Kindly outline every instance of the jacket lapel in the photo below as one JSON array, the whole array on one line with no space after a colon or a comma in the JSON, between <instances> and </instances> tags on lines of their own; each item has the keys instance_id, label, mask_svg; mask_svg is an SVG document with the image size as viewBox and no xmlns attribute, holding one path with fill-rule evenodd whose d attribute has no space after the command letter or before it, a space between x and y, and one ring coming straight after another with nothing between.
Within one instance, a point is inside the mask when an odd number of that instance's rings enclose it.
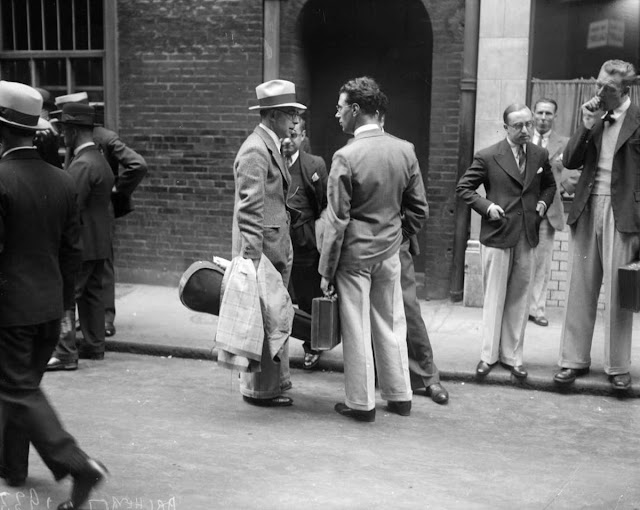
<instances>
[{"instance_id":1,"label":"jacket lapel","mask_svg":"<svg viewBox=\"0 0 640 510\"><path fill-rule=\"evenodd\" d=\"M524 188L528 187L534 179L537 173L538 168L538 162L540 158L537 157L538 152L539 148L529 141L526 145L526 163L524 175Z\"/></svg>"},{"instance_id":2,"label":"jacket lapel","mask_svg":"<svg viewBox=\"0 0 640 510\"><path fill-rule=\"evenodd\" d=\"M514 179L521 184L523 183L523 178L520 172L514 156L509 145L505 138L500 145L498 153L494 157L495 160L502 169Z\"/></svg>"},{"instance_id":3,"label":"jacket lapel","mask_svg":"<svg viewBox=\"0 0 640 510\"><path fill-rule=\"evenodd\" d=\"M632 104L628 109L618 137L614 155L619 149L625 143L638 128L640 125L640 110Z\"/></svg>"},{"instance_id":4,"label":"jacket lapel","mask_svg":"<svg viewBox=\"0 0 640 510\"><path fill-rule=\"evenodd\" d=\"M283 177L285 190L288 190L290 183L290 175L288 170L286 169L283 156L278 150L274 141L270 135L264 129L259 126L257 126L254 131L264 141L267 148L271 154L272 159L279 169Z\"/></svg>"}]
</instances>

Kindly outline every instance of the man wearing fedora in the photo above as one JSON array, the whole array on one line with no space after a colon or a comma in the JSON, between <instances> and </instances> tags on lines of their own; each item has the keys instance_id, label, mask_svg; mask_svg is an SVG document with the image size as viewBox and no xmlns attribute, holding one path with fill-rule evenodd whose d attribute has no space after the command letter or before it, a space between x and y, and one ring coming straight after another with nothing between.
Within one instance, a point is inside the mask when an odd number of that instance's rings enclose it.
<instances>
[{"instance_id":1,"label":"man wearing fedora","mask_svg":"<svg viewBox=\"0 0 640 510\"><path fill-rule=\"evenodd\" d=\"M104 358L105 344L103 287L104 266L111 250L113 214L110 197L114 181L113 173L93 140L94 110L92 106L78 103L68 103L63 108L59 123L66 147L72 151L73 157L66 169L74 180L76 185L78 206L81 220L82 266L76 280L76 303L84 342L78 347L72 334L61 337L55 352L48 365L48 370L77 370L78 358L100 360Z\"/></svg>"},{"instance_id":2,"label":"man wearing fedora","mask_svg":"<svg viewBox=\"0 0 640 510\"><path fill-rule=\"evenodd\" d=\"M0 142L2 149L0 160L0 427L2 431L0 458L0 474L10 486L23 486L28 472L29 442L33 443L38 452L57 480L72 474L74 482L71 499L57 507L63 510L78 508L87 500L91 491L107 474L104 466L84 453L70 434L64 430L57 416L40 387L46 365L57 343L64 309L73 305L74 276L80 264L79 227L75 187L73 181L64 171L44 162L33 145L34 133L44 125L39 117L43 99L35 89L19 83L0 81Z\"/></svg>"},{"instance_id":3,"label":"man wearing fedora","mask_svg":"<svg viewBox=\"0 0 640 510\"><path fill-rule=\"evenodd\" d=\"M235 197L232 232L232 257L240 256L253 260L257 269L262 254L268 258L281 275L285 288L288 284L292 265L293 255L290 237L290 216L285 202L290 184L290 176L280 150L283 139L293 135L295 126L300 120L299 114L307 108L296 101L295 86L292 82L281 80L271 80L256 87L258 105L249 108L260 112L261 122L240 147L234 163ZM280 394L290 386L289 373L288 344L284 347L280 362L272 361L265 341L261 362L261 371L256 373L241 373L240 391L245 401L253 405L270 406L290 406L293 400Z\"/></svg>"},{"instance_id":4,"label":"man wearing fedora","mask_svg":"<svg viewBox=\"0 0 640 510\"><path fill-rule=\"evenodd\" d=\"M115 182L111 195L115 219L124 216L133 211L132 194L147 173L147 163L143 157L123 142L115 132L99 125L95 125L93 129L93 139L109 164L115 178ZM113 247L111 246L109 256L105 262L103 287L105 310L105 336L110 337L116 334L116 330L114 322L116 313L115 306L115 281ZM70 103L89 104L89 98L86 91L55 97L56 111L52 112L54 116L59 115L64 105Z\"/></svg>"}]
</instances>

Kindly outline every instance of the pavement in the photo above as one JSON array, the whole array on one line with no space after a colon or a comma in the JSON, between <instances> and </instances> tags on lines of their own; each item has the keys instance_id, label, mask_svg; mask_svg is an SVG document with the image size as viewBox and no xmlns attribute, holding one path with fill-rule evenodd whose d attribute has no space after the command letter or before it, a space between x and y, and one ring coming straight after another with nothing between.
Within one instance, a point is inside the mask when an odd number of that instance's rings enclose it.
<instances>
[{"instance_id":1,"label":"pavement","mask_svg":"<svg viewBox=\"0 0 640 510\"><path fill-rule=\"evenodd\" d=\"M480 353L482 310L446 300L422 300L421 304L422 314L429 333L435 359L443 381L457 381L490 384L513 385L523 389L601 395L614 395L603 368L604 346L603 318L600 310L596 323L591 352L592 358L591 371L568 388L561 388L552 381L553 375L558 369L557 364L563 314L563 308L547 308L549 327L541 327L529 322L526 331L524 347L524 362L529 375L524 382L517 380L499 365L481 382L476 379L475 370ZM107 340L107 351L208 360L215 360L218 356L213 348L217 322L217 316L190 311L180 302L177 288L137 284L116 284L116 335ZM631 389L623 396L640 397L640 321L635 320L631 373L634 383ZM320 370L343 372L341 345L323 354L319 366ZM293 368L301 368L303 357L302 342L292 339L290 343L290 363Z\"/></svg>"}]
</instances>

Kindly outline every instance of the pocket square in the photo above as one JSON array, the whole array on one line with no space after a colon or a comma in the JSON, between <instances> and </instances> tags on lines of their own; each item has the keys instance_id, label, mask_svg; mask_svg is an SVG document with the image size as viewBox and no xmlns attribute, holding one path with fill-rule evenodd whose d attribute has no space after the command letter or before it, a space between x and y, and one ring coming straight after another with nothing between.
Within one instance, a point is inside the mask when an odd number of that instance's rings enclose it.
<instances>
[{"instance_id":1,"label":"pocket square","mask_svg":"<svg viewBox=\"0 0 640 510\"><path fill-rule=\"evenodd\" d=\"M313 176L312 174L312 181L315 182L319 180L319 176L318 176L317 172L314 172Z\"/></svg>"},{"instance_id":2,"label":"pocket square","mask_svg":"<svg viewBox=\"0 0 640 510\"><path fill-rule=\"evenodd\" d=\"M543 172L543 168L541 167L537 170L536 174L539 174Z\"/></svg>"}]
</instances>

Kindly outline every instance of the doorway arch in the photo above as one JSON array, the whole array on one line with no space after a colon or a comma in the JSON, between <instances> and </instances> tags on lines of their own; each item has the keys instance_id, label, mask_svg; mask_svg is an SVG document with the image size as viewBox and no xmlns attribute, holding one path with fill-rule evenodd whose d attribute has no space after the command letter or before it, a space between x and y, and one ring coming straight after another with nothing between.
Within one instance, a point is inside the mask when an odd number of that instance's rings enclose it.
<instances>
[{"instance_id":1,"label":"doorway arch","mask_svg":"<svg viewBox=\"0 0 640 510\"><path fill-rule=\"evenodd\" d=\"M311 106L307 119L313 152L322 156L329 166L334 152L345 144L348 137L344 134L333 116L340 86L351 78L366 75L375 78L389 98L389 108L385 123L385 130L414 144L425 183L428 173L432 70L433 36L430 19L422 0L404 0L400 2L385 0L309 0L303 8L299 20L299 27L308 75L309 102ZM416 262L416 270L424 271L424 261L421 256Z\"/></svg>"}]
</instances>

